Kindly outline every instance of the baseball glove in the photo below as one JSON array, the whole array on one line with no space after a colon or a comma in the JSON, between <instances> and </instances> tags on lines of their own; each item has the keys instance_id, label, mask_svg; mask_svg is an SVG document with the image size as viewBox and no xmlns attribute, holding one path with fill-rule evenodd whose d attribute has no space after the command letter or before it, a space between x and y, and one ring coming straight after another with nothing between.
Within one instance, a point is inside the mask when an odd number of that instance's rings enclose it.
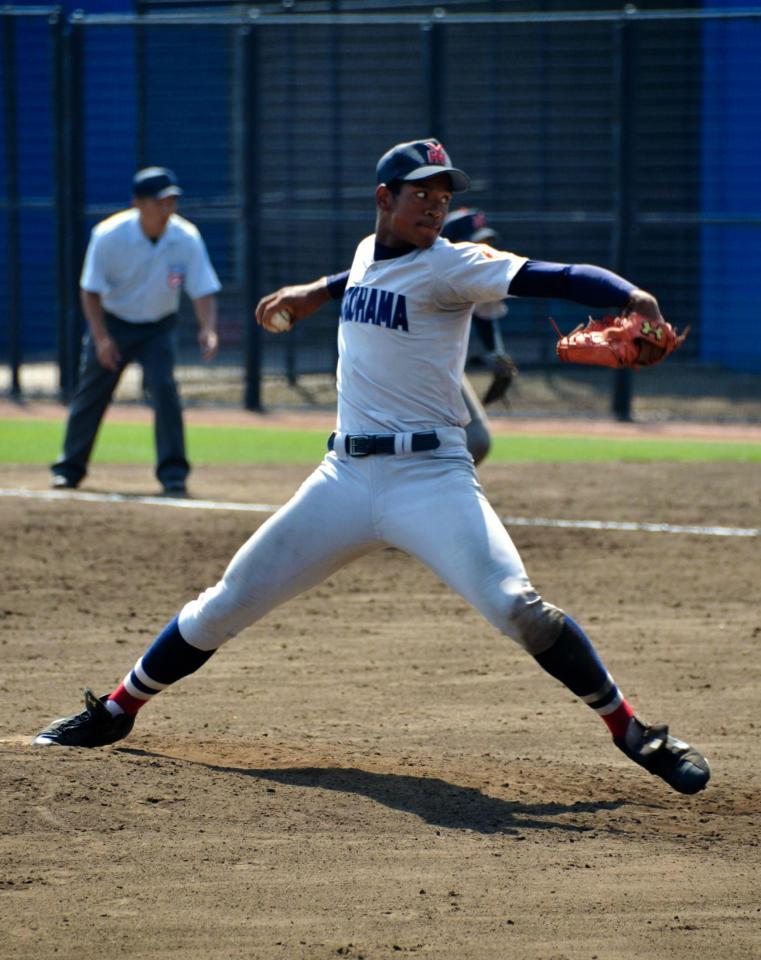
<instances>
[{"instance_id":1,"label":"baseball glove","mask_svg":"<svg viewBox=\"0 0 761 960\"><path fill-rule=\"evenodd\" d=\"M590 317L587 323L580 326L564 337L552 320L553 325L560 339L556 345L556 352L561 361L618 368L625 367L637 368L654 365L667 357L683 343L689 331L689 326L681 333L665 320L655 320L634 312L624 316L606 316L598 320Z\"/></svg>"}]
</instances>

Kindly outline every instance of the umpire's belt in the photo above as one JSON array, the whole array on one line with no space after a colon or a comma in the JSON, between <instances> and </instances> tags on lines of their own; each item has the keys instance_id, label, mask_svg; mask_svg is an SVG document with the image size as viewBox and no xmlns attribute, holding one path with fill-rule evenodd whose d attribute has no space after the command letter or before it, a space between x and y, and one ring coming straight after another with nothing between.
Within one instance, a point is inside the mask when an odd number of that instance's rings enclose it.
<instances>
[{"instance_id":1,"label":"umpire's belt","mask_svg":"<svg viewBox=\"0 0 761 960\"><path fill-rule=\"evenodd\" d=\"M329 450L335 450L340 455L339 445L344 447L345 455L351 457L362 457L370 455L404 453L427 451L436 449L441 445L436 430L424 431L425 432L390 434L331 434L327 445Z\"/></svg>"}]
</instances>

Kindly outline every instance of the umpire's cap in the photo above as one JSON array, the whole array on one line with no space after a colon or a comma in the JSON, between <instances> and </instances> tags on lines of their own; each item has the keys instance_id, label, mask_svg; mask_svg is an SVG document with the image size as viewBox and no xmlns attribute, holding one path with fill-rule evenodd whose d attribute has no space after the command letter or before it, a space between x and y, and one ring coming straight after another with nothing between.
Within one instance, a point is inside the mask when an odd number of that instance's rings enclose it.
<instances>
[{"instance_id":1,"label":"umpire's cap","mask_svg":"<svg viewBox=\"0 0 761 960\"><path fill-rule=\"evenodd\" d=\"M496 241L500 238L498 234L488 223L486 213L482 210L471 208L460 208L451 212L446 219L440 235L452 242L470 241L475 242Z\"/></svg>"},{"instance_id":2,"label":"umpire's cap","mask_svg":"<svg viewBox=\"0 0 761 960\"><path fill-rule=\"evenodd\" d=\"M470 180L464 172L452 166L449 156L442 145L435 139L430 139L397 144L380 157L376 170L378 184L387 184L393 181L416 181L443 173L449 174L452 182L452 189L457 192L466 191L470 185Z\"/></svg>"},{"instance_id":3,"label":"umpire's cap","mask_svg":"<svg viewBox=\"0 0 761 960\"><path fill-rule=\"evenodd\" d=\"M168 168L154 166L141 169L134 175L132 187L134 196L161 199L171 196L181 195L183 191L178 185L175 173Z\"/></svg>"}]
</instances>

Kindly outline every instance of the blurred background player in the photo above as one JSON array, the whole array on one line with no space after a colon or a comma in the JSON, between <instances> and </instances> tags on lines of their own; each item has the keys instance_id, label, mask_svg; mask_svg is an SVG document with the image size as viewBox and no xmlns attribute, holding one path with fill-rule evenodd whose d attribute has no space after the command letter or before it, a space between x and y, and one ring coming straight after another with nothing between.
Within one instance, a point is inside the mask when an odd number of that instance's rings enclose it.
<instances>
[{"instance_id":1,"label":"blurred background player","mask_svg":"<svg viewBox=\"0 0 761 960\"><path fill-rule=\"evenodd\" d=\"M81 302L88 328L83 343L78 386L69 409L62 454L51 467L53 488L76 488L85 475L98 429L125 367L134 360L142 364L144 384L154 411L157 460L156 475L166 494L184 496L190 467L186 455L181 403L174 373L176 357L175 334L181 290L185 290L191 299L198 324L198 339L202 360L211 361L218 349L216 294L221 287L197 227L176 213L177 197L183 193L172 170L162 167L146 167L135 174L132 186L132 207L108 217L93 228L80 279Z\"/></svg>"},{"instance_id":2,"label":"blurred background player","mask_svg":"<svg viewBox=\"0 0 761 960\"><path fill-rule=\"evenodd\" d=\"M486 457L491 445L491 434L484 406L504 398L518 372L516 365L505 349L502 337L500 322L508 314L508 308L504 300L475 304L472 320L471 349L475 340L478 344L472 358L491 372L492 379L480 401L468 377L463 378L462 395L472 419L466 428L467 446L477 465ZM472 208L460 208L448 214L440 235L452 243L473 242L499 248L501 238L488 222L486 214L483 210Z\"/></svg>"}]
</instances>

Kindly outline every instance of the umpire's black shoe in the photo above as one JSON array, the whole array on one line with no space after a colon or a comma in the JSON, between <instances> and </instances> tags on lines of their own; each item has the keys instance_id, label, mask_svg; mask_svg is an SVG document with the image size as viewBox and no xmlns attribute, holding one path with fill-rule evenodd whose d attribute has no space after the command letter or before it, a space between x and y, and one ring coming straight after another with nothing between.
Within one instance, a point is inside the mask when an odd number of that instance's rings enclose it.
<instances>
[{"instance_id":1,"label":"umpire's black shoe","mask_svg":"<svg viewBox=\"0 0 761 960\"><path fill-rule=\"evenodd\" d=\"M76 489L79 483L62 474L57 473L52 475L51 484L52 489Z\"/></svg>"},{"instance_id":2,"label":"umpire's black shoe","mask_svg":"<svg viewBox=\"0 0 761 960\"><path fill-rule=\"evenodd\" d=\"M186 484L181 481L177 481L164 484L162 492L165 497L185 498L188 497L188 492Z\"/></svg>"},{"instance_id":3,"label":"umpire's black shoe","mask_svg":"<svg viewBox=\"0 0 761 960\"><path fill-rule=\"evenodd\" d=\"M73 716L56 720L32 740L33 745L54 745L89 748L111 744L127 736L134 726L135 717L125 714L113 717L103 703L105 697L98 699L90 689L86 689L84 695L85 711Z\"/></svg>"},{"instance_id":4,"label":"umpire's black shoe","mask_svg":"<svg viewBox=\"0 0 761 960\"><path fill-rule=\"evenodd\" d=\"M675 790L684 794L694 794L704 789L710 778L710 769L707 761L700 752L686 743L668 734L667 725L647 726L636 718L631 718L629 729L625 738L614 738L614 743L631 759L652 774L661 778Z\"/></svg>"}]
</instances>

